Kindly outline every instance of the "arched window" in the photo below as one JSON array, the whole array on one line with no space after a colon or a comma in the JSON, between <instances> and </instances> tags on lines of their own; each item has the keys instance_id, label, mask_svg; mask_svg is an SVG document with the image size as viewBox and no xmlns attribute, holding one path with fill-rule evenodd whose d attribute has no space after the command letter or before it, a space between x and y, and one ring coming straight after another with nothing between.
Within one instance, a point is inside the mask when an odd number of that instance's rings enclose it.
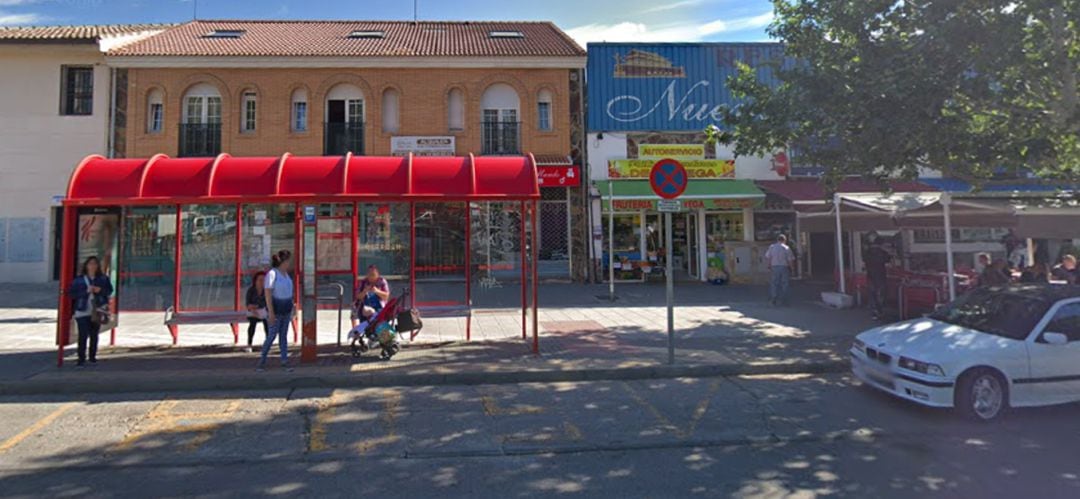
<instances>
[{"instance_id":1,"label":"arched window","mask_svg":"<svg viewBox=\"0 0 1080 499\"><path fill-rule=\"evenodd\" d=\"M241 133L251 133L255 132L257 124L257 93L253 90L246 90L242 93L240 114L241 120Z\"/></svg>"},{"instance_id":2,"label":"arched window","mask_svg":"<svg viewBox=\"0 0 1080 499\"><path fill-rule=\"evenodd\" d=\"M454 88L449 93L447 99L447 117L449 130L454 131L459 131L464 130L465 105L464 100L464 95L462 90L458 88Z\"/></svg>"},{"instance_id":3,"label":"arched window","mask_svg":"<svg viewBox=\"0 0 1080 499\"><path fill-rule=\"evenodd\" d=\"M210 84L202 83L192 87L185 93L184 100L183 121L187 124L221 124L221 97L216 87Z\"/></svg>"},{"instance_id":4,"label":"arched window","mask_svg":"<svg viewBox=\"0 0 1080 499\"><path fill-rule=\"evenodd\" d=\"M340 84L333 87L327 94L326 98L324 134L324 155L341 155L351 152L355 154L364 154L364 96L362 90L355 85L347 84Z\"/></svg>"},{"instance_id":5,"label":"arched window","mask_svg":"<svg viewBox=\"0 0 1080 499\"><path fill-rule=\"evenodd\" d=\"M153 89L148 93L147 100L147 108L146 129L147 133L155 134L163 131L164 121L164 117L163 92L159 89Z\"/></svg>"},{"instance_id":6,"label":"arched window","mask_svg":"<svg viewBox=\"0 0 1080 499\"><path fill-rule=\"evenodd\" d=\"M539 92L537 102L537 129L543 131L548 131L552 130L552 95L549 90L544 89Z\"/></svg>"},{"instance_id":7,"label":"arched window","mask_svg":"<svg viewBox=\"0 0 1080 499\"><path fill-rule=\"evenodd\" d=\"M291 99L291 129L295 132L303 132L308 130L308 98L307 91L302 88L294 90Z\"/></svg>"},{"instance_id":8,"label":"arched window","mask_svg":"<svg viewBox=\"0 0 1080 499\"><path fill-rule=\"evenodd\" d=\"M382 97L382 127L384 133L397 133L399 129L400 119L400 102L399 93L396 89L388 88L384 90Z\"/></svg>"},{"instance_id":9,"label":"arched window","mask_svg":"<svg viewBox=\"0 0 1080 499\"><path fill-rule=\"evenodd\" d=\"M520 100L516 90L508 84L498 83L490 86L485 90L481 98L482 124L482 154L500 155L505 154L520 154L519 128Z\"/></svg>"},{"instance_id":10,"label":"arched window","mask_svg":"<svg viewBox=\"0 0 1080 499\"><path fill-rule=\"evenodd\" d=\"M326 123L343 123L362 124L364 120L364 96L360 88L350 84L338 84L328 92L326 99Z\"/></svg>"}]
</instances>

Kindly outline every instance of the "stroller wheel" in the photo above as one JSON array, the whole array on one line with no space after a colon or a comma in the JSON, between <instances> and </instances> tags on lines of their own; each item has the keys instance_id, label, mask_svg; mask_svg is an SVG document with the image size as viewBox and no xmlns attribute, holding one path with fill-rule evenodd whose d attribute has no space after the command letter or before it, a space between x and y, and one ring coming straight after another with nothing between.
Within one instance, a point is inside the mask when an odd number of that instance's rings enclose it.
<instances>
[{"instance_id":1,"label":"stroller wheel","mask_svg":"<svg viewBox=\"0 0 1080 499\"><path fill-rule=\"evenodd\" d=\"M389 351L384 349L380 354L380 360L387 361L389 361L392 356L392 355Z\"/></svg>"}]
</instances>

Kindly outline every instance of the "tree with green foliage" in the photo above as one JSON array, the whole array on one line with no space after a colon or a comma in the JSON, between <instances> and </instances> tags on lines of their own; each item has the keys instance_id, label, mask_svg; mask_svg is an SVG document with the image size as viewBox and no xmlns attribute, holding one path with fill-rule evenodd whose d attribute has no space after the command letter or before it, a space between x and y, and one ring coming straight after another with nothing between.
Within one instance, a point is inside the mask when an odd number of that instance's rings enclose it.
<instances>
[{"instance_id":1,"label":"tree with green foliage","mask_svg":"<svg viewBox=\"0 0 1080 499\"><path fill-rule=\"evenodd\" d=\"M875 179L916 177L924 167L978 184L995 175L1030 171L1049 179L1080 180L1080 0L773 0L776 16L768 34L784 44L788 62L772 62L780 83L769 85L759 78L760 69L742 65L728 83L740 104L724 111L722 127L705 131L713 140L732 144L737 155L767 155L780 148L794 147L799 163L825 167L830 181L852 174Z\"/></svg>"}]
</instances>

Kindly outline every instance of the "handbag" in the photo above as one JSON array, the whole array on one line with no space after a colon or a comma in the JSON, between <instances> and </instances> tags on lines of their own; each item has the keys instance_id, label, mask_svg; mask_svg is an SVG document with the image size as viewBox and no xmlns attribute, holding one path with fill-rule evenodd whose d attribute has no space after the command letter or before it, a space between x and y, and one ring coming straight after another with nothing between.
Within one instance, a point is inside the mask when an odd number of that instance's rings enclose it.
<instances>
[{"instance_id":1,"label":"handbag","mask_svg":"<svg viewBox=\"0 0 1080 499\"><path fill-rule=\"evenodd\" d=\"M397 331L415 331L419 330L423 327L423 323L419 311L416 309L409 309L403 310L397 314L396 319Z\"/></svg>"},{"instance_id":2,"label":"handbag","mask_svg":"<svg viewBox=\"0 0 1080 499\"><path fill-rule=\"evenodd\" d=\"M109 309L109 305L107 304L103 306L93 308L90 315L90 319L93 324L100 326L99 330L106 330L115 328L116 324L112 320L112 315ZM96 302L96 296L91 292L88 297L88 303L93 304ZM88 278L84 276L88 289L91 284Z\"/></svg>"}]
</instances>

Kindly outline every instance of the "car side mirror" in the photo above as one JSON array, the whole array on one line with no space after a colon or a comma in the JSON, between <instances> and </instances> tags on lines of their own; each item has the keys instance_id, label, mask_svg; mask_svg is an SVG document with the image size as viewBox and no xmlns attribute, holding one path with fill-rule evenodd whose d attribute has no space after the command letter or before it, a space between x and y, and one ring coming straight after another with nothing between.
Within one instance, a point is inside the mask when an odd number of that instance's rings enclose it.
<instances>
[{"instance_id":1,"label":"car side mirror","mask_svg":"<svg viewBox=\"0 0 1080 499\"><path fill-rule=\"evenodd\" d=\"M1065 334L1054 332L1044 332L1043 335L1043 339L1047 344L1054 345L1064 345L1068 343L1068 338Z\"/></svg>"}]
</instances>

